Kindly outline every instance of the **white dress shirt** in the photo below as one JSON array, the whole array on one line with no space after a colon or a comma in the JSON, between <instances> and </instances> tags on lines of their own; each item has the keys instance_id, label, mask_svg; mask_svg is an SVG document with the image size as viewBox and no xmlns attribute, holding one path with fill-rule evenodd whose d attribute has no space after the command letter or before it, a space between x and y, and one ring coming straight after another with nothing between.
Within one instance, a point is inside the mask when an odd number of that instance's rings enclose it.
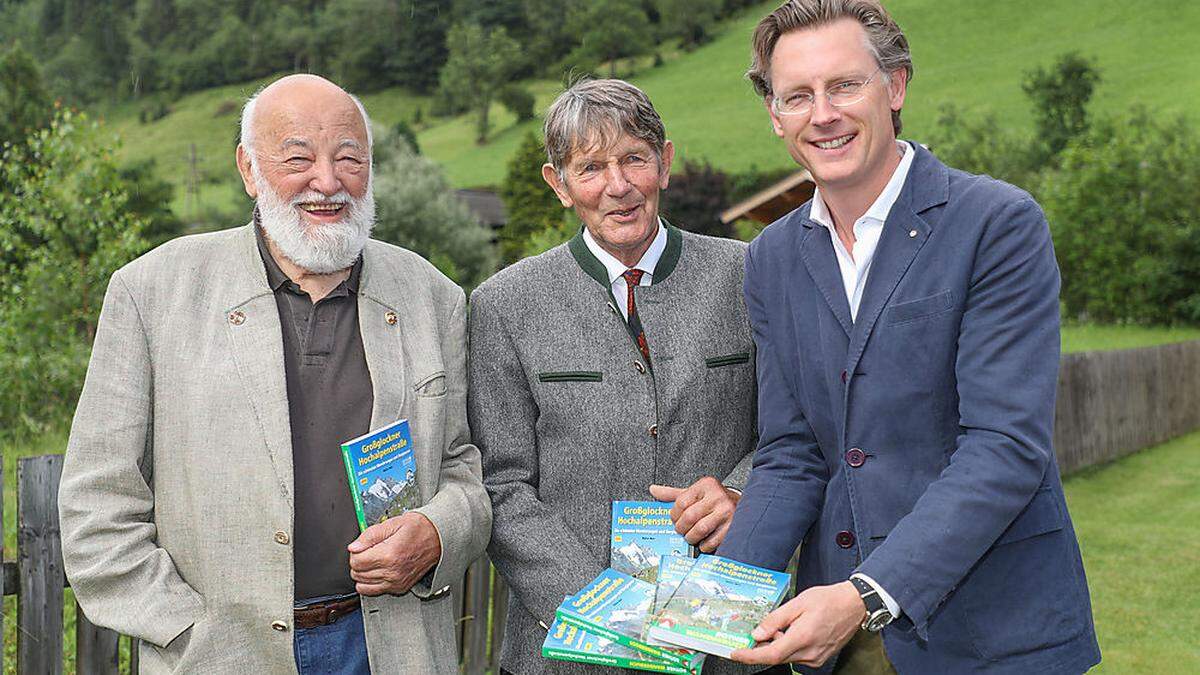
<instances>
[{"instance_id":1,"label":"white dress shirt","mask_svg":"<svg viewBox=\"0 0 1200 675\"><path fill-rule=\"evenodd\" d=\"M847 250L836 231L831 214L821 196L819 188L814 191L813 202L810 212L810 218L829 230L850 309L851 321L855 321L870 269L886 220L904 185L916 153L909 147L907 142L898 141L897 145L902 155L900 162L886 186L865 213L853 223L855 239L852 252ZM900 617L901 609L895 599L875 581L866 575L857 573L850 576L860 578L875 589L893 617Z\"/></svg>"},{"instance_id":2,"label":"white dress shirt","mask_svg":"<svg viewBox=\"0 0 1200 675\"><path fill-rule=\"evenodd\" d=\"M616 304L623 317L628 321L627 294L627 285L623 275L627 269L639 269L644 273L639 283L640 286L649 286L652 282L653 272L666 247L667 232L660 218L657 234L640 260L631 268L600 247L588 230L584 228L583 237L585 244L591 252L605 267Z\"/></svg>"}]
</instances>

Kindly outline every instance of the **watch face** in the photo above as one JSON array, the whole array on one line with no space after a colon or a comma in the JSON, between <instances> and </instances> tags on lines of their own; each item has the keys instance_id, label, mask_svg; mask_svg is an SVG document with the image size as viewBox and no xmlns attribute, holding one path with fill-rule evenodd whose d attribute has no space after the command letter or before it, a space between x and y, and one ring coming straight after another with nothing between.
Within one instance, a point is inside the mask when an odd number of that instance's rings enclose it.
<instances>
[{"instance_id":1,"label":"watch face","mask_svg":"<svg viewBox=\"0 0 1200 675\"><path fill-rule=\"evenodd\" d=\"M867 622L866 629L871 632L878 632L891 621L893 617L885 610L884 610L872 615Z\"/></svg>"}]
</instances>

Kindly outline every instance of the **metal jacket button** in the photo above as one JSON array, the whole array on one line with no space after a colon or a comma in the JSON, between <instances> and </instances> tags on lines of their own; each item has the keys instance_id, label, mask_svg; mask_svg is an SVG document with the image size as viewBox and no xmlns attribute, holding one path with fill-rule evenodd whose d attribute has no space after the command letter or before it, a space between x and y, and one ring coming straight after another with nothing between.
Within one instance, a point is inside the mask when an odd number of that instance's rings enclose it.
<instances>
[{"instance_id":1,"label":"metal jacket button","mask_svg":"<svg viewBox=\"0 0 1200 675\"><path fill-rule=\"evenodd\" d=\"M240 310L237 310L230 313L228 317L229 322L234 326L238 326L242 325L245 321L246 317L244 313Z\"/></svg>"},{"instance_id":2,"label":"metal jacket button","mask_svg":"<svg viewBox=\"0 0 1200 675\"><path fill-rule=\"evenodd\" d=\"M651 437L657 437L658 431L657 424L653 424L649 426L648 432Z\"/></svg>"},{"instance_id":3,"label":"metal jacket button","mask_svg":"<svg viewBox=\"0 0 1200 675\"><path fill-rule=\"evenodd\" d=\"M271 623L271 628L279 632L284 632L288 630L288 626L286 622L277 620Z\"/></svg>"},{"instance_id":4,"label":"metal jacket button","mask_svg":"<svg viewBox=\"0 0 1200 675\"><path fill-rule=\"evenodd\" d=\"M835 540L838 546L844 549L850 548L854 545L855 539L854 534L849 531L841 531L836 534Z\"/></svg>"},{"instance_id":5,"label":"metal jacket button","mask_svg":"<svg viewBox=\"0 0 1200 675\"><path fill-rule=\"evenodd\" d=\"M274 538L276 542L282 545L287 545L290 539L287 533L282 531L278 531L274 534Z\"/></svg>"},{"instance_id":6,"label":"metal jacket button","mask_svg":"<svg viewBox=\"0 0 1200 675\"><path fill-rule=\"evenodd\" d=\"M640 374L645 374L645 366L639 361L634 361L633 364L636 371Z\"/></svg>"},{"instance_id":7,"label":"metal jacket button","mask_svg":"<svg viewBox=\"0 0 1200 675\"><path fill-rule=\"evenodd\" d=\"M855 468L861 467L866 462L866 453L858 448L852 448L845 453L845 460L848 465Z\"/></svg>"}]
</instances>

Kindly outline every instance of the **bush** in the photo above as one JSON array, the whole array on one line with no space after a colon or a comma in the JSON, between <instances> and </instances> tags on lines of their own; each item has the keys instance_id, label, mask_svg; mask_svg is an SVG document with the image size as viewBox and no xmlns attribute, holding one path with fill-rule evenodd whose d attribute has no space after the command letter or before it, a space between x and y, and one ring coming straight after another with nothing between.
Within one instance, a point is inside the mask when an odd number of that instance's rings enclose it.
<instances>
[{"instance_id":1,"label":"bush","mask_svg":"<svg viewBox=\"0 0 1200 675\"><path fill-rule=\"evenodd\" d=\"M1195 208L1200 202L1200 138L1183 117L1164 123L1143 110L1122 119L1109 119L1067 145L1061 154L1061 168L1044 173L1037 193L1051 224L1063 280L1062 297L1067 313L1075 318L1108 322L1169 323L1200 323L1200 219Z\"/></svg>"},{"instance_id":2,"label":"bush","mask_svg":"<svg viewBox=\"0 0 1200 675\"><path fill-rule=\"evenodd\" d=\"M500 103L517 117L518 122L532 120L535 115L535 97L524 88L518 85L511 84L502 88L497 94L497 98Z\"/></svg>"},{"instance_id":3,"label":"bush","mask_svg":"<svg viewBox=\"0 0 1200 675\"><path fill-rule=\"evenodd\" d=\"M508 265L529 254L528 241L533 235L560 228L563 220L564 209L552 190L542 178L541 168L547 159L541 140L532 130L527 134L508 164L506 176L500 190L500 194L505 204L507 215L506 225L499 231L499 240L503 262ZM552 235L546 241L555 239L558 235Z\"/></svg>"},{"instance_id":4,"label":"bush","mask_svg":"<svg viewBox=\"0 0 1200 675\"><path fill-rule=\"evenodd\" d=\"M707 235L731 238L735 235L732 226L721 222L718 215L728 206L729 180L726 174L713 168L710 164L684 161L684 172L672 176L667 190L663 193L661 211L672 224L683 229Z\"/></svg>"},{"instance_id":5,"label":"bush","mask_svg":"<svg viewBox=\"0 0 1200 675\"><path fill-rule=\"evenodd\" d=\"M374 183L378 215L374 232L375 237L415 251L434 263L440 270L456 282L470 289L477 285L494 271L496 258L489 228L479 222L453 192L436 163L412 151L404 140L394 135L390 135L376 145L384 145L383 152L377 154Z\"/></svg>"},{"instance_id":6,"label":"bush","mask_svg":"<svg viewBox=\"0 0 1200 675\"><path fill-rule=\"evenodd\" d=\"M5 373L5 386L0 395L0 429L16 434L41 432L66 420L77 399L86 367L104 293L112 272L147 248L141 234L144 223L126 208L127 198L119 172L112 161L112 148L99 141L98 127L81 115L60 111L48 128L33 133L25 143L8 147L0 158L0 184L7 186L0 194L0 291L0 372Z\"/></svg>"}]
</instances>

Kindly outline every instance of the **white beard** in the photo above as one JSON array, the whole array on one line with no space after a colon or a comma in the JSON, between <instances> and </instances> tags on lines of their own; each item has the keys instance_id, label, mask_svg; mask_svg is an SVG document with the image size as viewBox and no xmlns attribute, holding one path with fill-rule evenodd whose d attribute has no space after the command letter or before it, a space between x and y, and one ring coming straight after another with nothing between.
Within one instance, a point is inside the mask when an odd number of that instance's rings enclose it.
<instances>
[{"instance_id":1,"label":"white beard","mask_svg":"<svg viewBox=\"0 0 1200 675\"><path fill-rule=\"evenodd\" d=\"M355 199L344 190L328 197L310 189L287 202L277 194L266 181L256 165L251 168L258 195L256 202L261 225L269 239L274 242L280 253L294 264L312 273L327 274L343 270L353 265L368 240L374 223L375 207L370 176L365 196ZM299 203L334 203L345 204L345 216L337 222L325 224L307 223L298 207Z\"/></svg>"}]
</instances>

